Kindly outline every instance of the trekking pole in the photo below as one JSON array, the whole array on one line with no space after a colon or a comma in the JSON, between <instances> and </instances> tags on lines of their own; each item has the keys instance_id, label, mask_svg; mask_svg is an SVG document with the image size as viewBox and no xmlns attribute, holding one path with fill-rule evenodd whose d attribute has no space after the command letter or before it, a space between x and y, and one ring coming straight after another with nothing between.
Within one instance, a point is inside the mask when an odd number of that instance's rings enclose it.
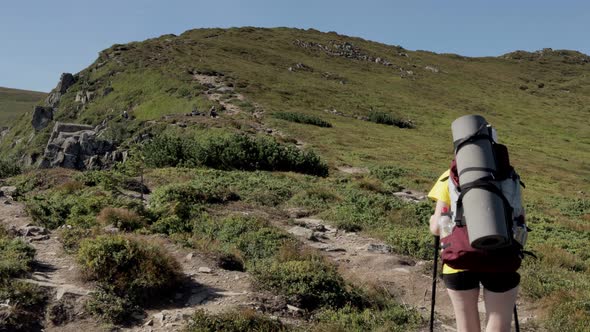
<instances>
[{"instance_id":1,"label":"trekking pole","mask_svg":"<svg viewBox=\"0 0 590 332\"><path fill-rule=\"evenodd\" d=\"M433 270L432 291L431 304L430 327L430 332L433 332L434 324L434 313L436 293L436 284L437 270L440 241L440 237L438 236L434 236L434 259Z\"/></svg>"},{"instance_id":2,"label":"trekking pole","mask_svg":"<svg viewBox=\"0 0 590 332\"><path fill-rule=\"evenodd\" d=\"M518 319L517 308L515 303L513 313L514 313L515 327L516 332L520 332L520 329Z\"/></svg>"}]
</instances>

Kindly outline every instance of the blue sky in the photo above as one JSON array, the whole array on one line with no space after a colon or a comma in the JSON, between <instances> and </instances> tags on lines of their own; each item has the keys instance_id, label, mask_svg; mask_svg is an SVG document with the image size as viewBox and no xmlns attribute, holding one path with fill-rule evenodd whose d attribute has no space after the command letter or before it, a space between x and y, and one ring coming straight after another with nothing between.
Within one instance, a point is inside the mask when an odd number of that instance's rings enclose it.
<instances>
[{"instance_id":1,"label":"blue sky","mask_svg":"<svg viewBox=\"0 0 590 332\"><path fill-rule=\"evenodd\" d=\"M230 27L241 26L314 28L323 31L331 31L404 47L411 50L419 49L473 56L495 56L519 49L532 51L547 47L558 49L575 49L590 55L590 2L583 0L574 1L520 0L366 0L362 1L310 0L287 1L283 0L169 0L165 1L145 0L36 0L8 0L0 2L0 86L41 91L49 91L55 86L62 72L78 72L94 61L100 51L116 43L138 41L168 33L179 34L189 29L205 27Z\"/></svg>"}]
</instances>

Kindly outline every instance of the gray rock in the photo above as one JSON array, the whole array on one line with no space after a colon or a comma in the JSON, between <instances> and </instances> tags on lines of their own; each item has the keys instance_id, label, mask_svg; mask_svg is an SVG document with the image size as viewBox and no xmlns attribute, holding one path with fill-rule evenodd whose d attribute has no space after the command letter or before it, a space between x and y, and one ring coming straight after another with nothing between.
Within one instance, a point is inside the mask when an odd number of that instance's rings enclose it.
<instances>
[{"instance_id":1,"label":"gray rock","mask_svg":"<svg viewBox=\"0 0 590 332\"><path fill-rule=\"evenodd\" d=\"M387 254L393 252L393 248L391 246L384 244L369 244L367 247L367 251L375 253L380 253Z\"/></svg>"},{"instance_id":2,"label":"gray rock","mask_svg":"<svg viewBox=\"0 0 590 332\"><path fill-rule=\"evenodd\" d=\"M51 107L36 106L34 109L32 121L31 122L34 129L38 131L46 127L53 119L54 113L54 109Z\"/></svg>"},{"instance_id":3,"label":"gray rock","mask_svg":"<svg viewBox=\"0 0 590 332\"><path fill-rule=\"evenodd\" d=\"M300 218L301 218L309 216L311 214L310 211L307 210L303 208L294 207L296 208L289 208L284 211L289 215L290 218L295 218L293 219Z\"/></svg>"},{"instance_id":4,"label":"gray rock","mask_svg":"<svg viewBox=\"0 0 590 332\"><path fill-rule=\"evenodd\" d=\"M19 234L22 236L28 237L41 235L45 235L48 233L46 229L42 227L38 226L27 226L19 230Z\"/></svg>"},{"instance_id":5,"label":"gray rock","mask_svg":"<svg viewBox=\"0 0 590 332\"><path fill-rule=\"evenodd\" d=\"M217 89L218 92L223 93L230 93L234 91L234 88L223 86L225 87L221 87Z\"/></svg>"},{"instance_id":6,"label":"gray rock","mask_svg":"<svg viewBox=\"0 0 590 332\"><path fill-rule=\"evenodd\" d=\"M209 296L209 294L206 290L192 295L191 296L187 302L186 305L189 306L193 306L198 305L205 301Z\"/></svg>"},{"instance_id":7,"label":"gray rock","mask_svg":"<svg viewBox=\"0 0 590 332\"><path fill-rule=\"evenodd\" d=\"M5 196L12 197L13 196L17 189L15 186L3 186L5 187L0 187L0 198L1 196Z\"/></svg>"},{"instance_id":8,"label":"gray rock","mask_svg":"<svg viewBox=\"0 0 590 332\"><path fill-rule=\"evenodd\" d=\"M62 94L66 93L67 91L76 81L75 77L70 73L63 73L60 78L60 80L55 90Z\"/></svg>"},{"instance_id":9,"label":"gray rock","mask_svg":"<svg viewBox=\"0 0 590 332\"><path fill-rule=\"evenodd\" d=\"M212 271L212 269L207 267L199 267L198 272L203 273L211 273Z\"/></svg>"},{"instance_id":10,"label":"gray rock","mask_svg":"<svg viewBox=\"0 0 590 332\"><path fill-rule=\"evenodd\" d=\"M308 240L313 240L315 239L314 232L311 230L303 227L297 226L290 228L287 233L293 234L295 236L304 238Z\"/></svg>"},{"instance_id":11,"label":"gray rock","mask_svg":"<svg viewBox=\"0 0 590 332\"><path fill-rule=\"evenodd\" d=\"M78 124L64 123L57 122L48 141L44 154L39 167L42 168L49 168L60 167L83 170L90 169L98 169L107 167L118 161L123 161L123 154L117 150L113 142L98 137L96 132L92 126Z\"/></svg>"}]
</instances>

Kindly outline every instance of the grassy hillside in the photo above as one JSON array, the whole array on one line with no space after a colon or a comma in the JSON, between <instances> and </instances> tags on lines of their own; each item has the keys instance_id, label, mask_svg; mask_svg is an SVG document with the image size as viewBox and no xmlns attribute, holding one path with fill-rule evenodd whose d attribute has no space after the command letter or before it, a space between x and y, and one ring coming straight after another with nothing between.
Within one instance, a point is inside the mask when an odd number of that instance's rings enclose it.
<instances>
[{"instance_id":1,"label":"grassy hillside","mask_svg":"<svg viewBox=\"0 0 590 332\"><path fill-rule=\"evenodd\" d=\"M525 200L532 231L530 238L531 248L542 257L537 261L528 261L523 268L523 294L547 308L546 326L575 331L588 313L590 257L587 250L590 231L590 121L590 58L580 52L548 49L532 53L519 51L499 57L469 58L458 55L406 50L402 48L316 30L237 28L190 30L179 36L167 35L141 42L113 46L101 52L97 60L77 75L77 81L62 98L56 120L97 125L103 121L109 124L105 136L134 151L139 134L165 132L170 142L151 149L154 166L184 166L227 169L249 169L238 165L241 159L229 161L218 157L237 152L214 142L226 142L229 147L248 145L260 153L271 145L259 145L230 135L237 133L264 136L267 128L283 133L282 144L298 142L308 149L315 151L330 168L330 176L321 179L305 178L301 188L276 184L277 196L262 205L274 207L304 206L347 229L362 229L389 241L403 253L421 257L425 255L421 247L429 238L427 230L415 228L429 212L429 206L407 207L392 199L390 193L402 187L427 191L440 173L448 167L452 152L450 122L463 114L481 114L498 129L500 140L509 146L512 161L526 183ZM42 152L52 125L33 135L29 114L20 118L11 132L0 143L1 158ZM185 117L195 106L201 111L220 104L207 97L208 88L197 79L199 75L218 78L236 91L222 94L222 99L240 105L242 112L231 115L223 112L218 119ZM402 128L364 121L378 113L384 113L395 122L411 123L414 128ZM341 166L368 167L371 174L343 179L336 169ZM221 179L210 186L229 186L226 173L214 174ZM91 92L91 100L84 104L76 100L76 94ZM131 120L121 120L123 111L129 112ZM30 138L11 147L10 143L24 137ZM176 155L154 156L156 150ZM170 175L168 181L181 181L178 175Z\"/></svg>"},{"instance_id":2,"label":"grassy hillside","mask_svg":"<svg viewBox=\"0 0 590 332\"><path fill-rule=\"evenodd\" d=\"M11 122L20 116L23 112L31 111L32 107L46 97L46 93L13 89L0 87L0 127L10 126Z\"/></svg>"}]
</instances>

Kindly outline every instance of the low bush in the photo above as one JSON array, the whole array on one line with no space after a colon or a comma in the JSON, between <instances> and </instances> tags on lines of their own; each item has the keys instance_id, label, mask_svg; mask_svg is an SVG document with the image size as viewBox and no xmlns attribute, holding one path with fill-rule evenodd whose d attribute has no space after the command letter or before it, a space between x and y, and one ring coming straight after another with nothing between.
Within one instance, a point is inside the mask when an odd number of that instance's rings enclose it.
<instances>
[{"instance_id":1,"label":"low bush","mask_svg":"<svg viewBox=\"0 0 590 332\"><path fill-rule=\"evenodd\" d=\"M12 238L4 228L0 224L0 303L8 304L8 307L2 307L0 311L0 331L23 331L40 330L44 309L47 299L47 295L45 291L36 285L12 279L25 276L29 271L34 258L35 252L34 248L19 239Z\"/></svg>"},{"instance_id":2,"label":"low bush","mask_svg":"<svg viewBox=\"0 0 590 332\"><path fill-rule=\"evenodd\" d=\"M290 330L287 326L283 325L279 320L268 318L251 310L232 311L219 314L209 314L202 310L197 310L190 319L190 321L184 330L186 332L216 332L220 331L227 332L257 331L272 332L280 332Z\"/></svg>"},{"instance_id":3,"label":"low bush","mask_svg":"<svg viewBox=\"0 0 590 332\"><path fill-rule=\"evenodd\" d=\"M246 261L252 263L257 260L269 258L273 256L285 242L290 239L286 234L270 226L268 222L257 218L245 216L234 215L218 220L213 220L209 218L203 218L195 223L194 234L196 238L203 238L217 242L222 252L229 254L236 252L240 252L240 257Z\"/></svg>"},{"instance_id":4,"label":"low bush","mask_svg":"<svg viewBox=\"0 0 590 332\"><path fill-rule=\"evenodd\" d=\"M19 239L11 239L7 236L3 236L0 239L0 281L7 280L7 279L21 276L30 270L30 266L33 261L35 253L35 249L21 240Z\"/></svg>"},{"instance_id":5,"label":"low bush","mask_svg":"<svg viewBox=\"0 0 590 332\"><path fill-rule=\"evenodd\" d=\"M329 128L332 127L332 124L316 116L308 115L300 113L286 112L276 112L271 115L275 118L280 119L292 122L305 124L309 124L321 127Z\"/></svg>"},{"instance_id":6,"label":"low bush","mask_svg":"<svg viewBox=\"0 0 590 332\"><path fill-rule=\"evenodd\" d=\"M36 195L26 201L27 210L33 219L41 225L50 229L54 229L64 224L77 225L88 227L96 224L95 217L97 213L107 206L114 205L114 201L111 196L103 192L95 190L81 190L73 193L68 190L51 190L42 194Z\"/></svg>"},{"instance_id":7,"label":"low bush","mask_svg":"<svg viewBox=\"0 0 590 332\"><path fill-rule=\"evenodd\" d=\"M114 290L109 288L99 287L98 289L90 294L90 297L85 304L86 309L89 313L98 317L104 321L116 324L124 324L134 312L139 310L137 306L128 297L115 295Z\"/></svg>"},{"instance_id":8,"label":"low bush","mask_svg":"<svg viewBox=\"0 0 590 332\"><path fill-rule=\"evenodd\" d=\"M133 237L117 235L102 235L95 238L83 240L76 256L86 280L96 281L100 284L110 285L113 293L120 297L127 297L132 301L140 303L153 296L160 294L177 286L181 269L179 263L157 243L149 242Z\"/></svg>"},{"instance_id":9,"label":"low bush","mask_svg":"<svg viewBox=\"0 0 590 332\"><path fill-rule=\"evenodd\" d=\"M342 199L339 197L335 190L330 188L324 187L314 187L307 190L301 191L293 196L289 201L288 204L294 206L310 209L313 213L317 213L328 209L332 205L336 203Z\"/></svg>"},{"instance_id":10,"label":"low bush","mask_svg":"<svg viewBox=\"0 0 590 332\"><path fill-rule=\"evenodd\" d=\"M3 178L11 177L17 175L21 173L21 169L16 162L12 161L13 162L4 159L0 159L0 179Z\"/></svg>"},{"instance_id":11,"label":"low bush","mask_svg":"<svg viewBox=\"0 0 590 332\"><path fill-rule=\"evenodd\" d=\"M206 181L198 182L194 181L189 183L177 183L163 186L155 190L151 198L153 205L157 206L172 202L179 202L191 204L196 204L200 203L207 204L219 204L239 200L239 195L234 192L227 186L214 181Z\"/></svg>"},{"instance_id":12,"label":"low bush","mask_svg":"<svg viewBox=\"0 0 590 332\"><path fill-rule=\"evenodd\" d=\"M97 217L98 222L103 225L111 225L121 230L126 231L132 231L146 226L146 222L144 218L139 215L135 212L127 209L121 208L117 208L107 207L103 208Z\"/></svg>"},{"instance_id":13,"label":"low bush","mask_svg":"<svg viewBox=\"0 0 590 332\"><path fill-rule=\"evenodd\" d=\"M421 259L431 259L433 252L433 238L425 224L422 224L417 227L399 226L389 229L389 235L386 242L393 246L394 251L400 254L412 256Z\"/></svg>"},{"instance_id":14,"label":"low bush","mask_svg":"<svg viewBox=\"0 0 590 332\"><path fill-rule=\"evenodd\" d=\"M311 330L316 331L340 331L345 332L352 331L356 332L375 331L394 331L403 332L416 330L424 323L419 311L406 308L398 304L390 303L385 307L380 309L374 308L359 309L348 305L340 309L332 309L324 310L315 315L315 319L318 324Z\"/></svg>"},{"instance_id":15,"label":"low bush","mask_svg":"<svg viewBox=\"0 0 590 332\"><path fill-rule=\"evenodd\" d=\"M159 136L146 145L143 151L147 165L152 167L201 166L225 170L241 170L252 171L256 170L279 171L290 171L320 176L328 176L328 166L312 151L301 151L293 145L283 145L268 137L260 137L254 138L242 134L220 135L210 137L198 142L190 139L167 135Z\"/></svg>"},{"instance_id":16,"label":"low bush","mask_svg":"<svg viewBox=\"0 0 590 332\"><path fill-rule=\"evenodd\" d=\"M415 128L414 124L409 120L403 120L396 117L391 114L385 112L379 111L371 111L368 116L368 120L375 123L389 125L396 126L400 128Z\"/></svg>"},{"instance_id":17,"label":"low bush","mask_svg":"<svg viewBox=\"0 0 590 332\"><path fill-rule=\"evenodd\" d=\"M282 255L282 259L272 260L263 260L256 263L251 271L260 287L274 291L287 296L291 303L301 308L311 310L325 306L339 308L346 304L357 300L347 288L346 284L338 272L336 267L317 254L295 254L289 255Z\"/></svg>"},{"instance_id":18,"label":"low bush","mask_svg":"<svg viewBox=\"0 0 590 332\"><path fill-rule=\"evenodd\" d=\"M549 309L546 321L546 327L551 331L573 331L577 332L588 331L588 317L590 317L590 290L586 289L585 291L579 292L564 290L558 291L542 301Z\"/></svg>"},{"instance_id":19,"label":"low bush","mask_svg":"<svg viewBox=\"0 0 590 332\"><path fill-rule=\"evenodd\" d=\"M95 229L93 229L74 227L67 227L69 228L64 228L59 231L59 239L65 251L69 253L75 253L79 250L80 242L87 238L97 234L99 232Z\"/></svg>"},{"instance_id":20,"label":"low bush","mask_svg":"<svg viewBox=\"0 0 590 332\"><path fill-rule=\"evenodd\" d=\"M36 285L27 282L14 280L0 280L0 302L10 305L0 310L0 331L13 331L17 332L21 331L25 332L32 331L41 331L42 329L45 308L47 304L48 296L47 291Z\"/></svg>"}]
</instances>

